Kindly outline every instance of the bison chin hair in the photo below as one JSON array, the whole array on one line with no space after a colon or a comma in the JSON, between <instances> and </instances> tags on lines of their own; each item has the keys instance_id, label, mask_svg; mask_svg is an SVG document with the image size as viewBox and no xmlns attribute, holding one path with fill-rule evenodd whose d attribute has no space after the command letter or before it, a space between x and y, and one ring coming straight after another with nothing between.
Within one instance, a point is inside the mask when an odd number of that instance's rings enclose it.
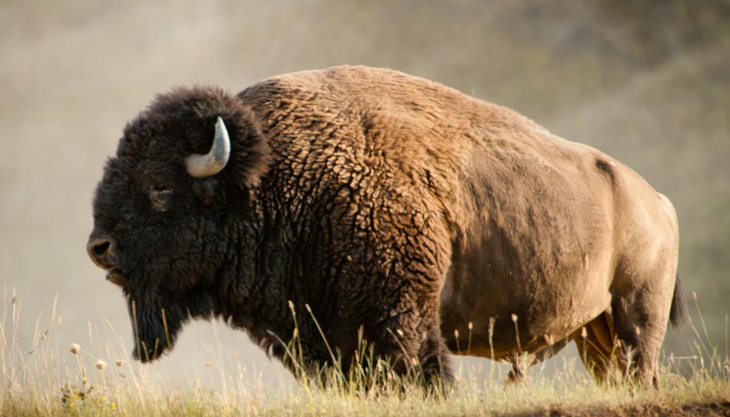
<instances>
[{"instance_id":1,"label":"bison chin hair","mask_svg":"<svg viewBox=\"0 0 730 417\"><path fill-rule=\"evenodd\" d=\"M147 363L156 360L163 354L172 350L174 346L178 335L184 324L192 318L201 318L209 320L214 316L214 302L213 297L203 291L193 291L181 297L169 297L162 301L153 301L146 297L140 300L130 296L127 301L135 344L132 355L134 359Z\"/></svg>"},{"instance_id":2,"label":"bison chin hair","mask_svg":"<svg viewBox=\"0 0 730 417\"><path fill-rule=\"evenodd\" d=\"M132 354L133 358L145 363L158 359L163 353L172 350L180 330L189 317L189 313L185 309L154 306L145 303L129 299L128 305L135 345Z\"/></svg>"}]
</instances>

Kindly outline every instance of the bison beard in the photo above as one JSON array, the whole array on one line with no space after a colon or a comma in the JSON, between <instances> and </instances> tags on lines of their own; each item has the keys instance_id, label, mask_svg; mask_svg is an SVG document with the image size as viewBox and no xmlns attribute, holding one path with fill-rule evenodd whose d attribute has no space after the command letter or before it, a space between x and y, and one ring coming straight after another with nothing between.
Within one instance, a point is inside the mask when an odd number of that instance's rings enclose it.
<instances>
[{"instance_id":1,"label":"bison beard","mask_svg":"<svg viewBox=\"0 0 730 417\"><path fill-rule=\"evenodd\" d=\"M189 295L186 299L173 302L169 301L165 304L157 303L153 304L136 301L129 296L127 301L130 318L135 337L135 346L132 354L134 358L144 363L154 361L167 351L171 350L174 346L179 332L187 321L191 318L211 319L214 308L214 299L206 294ZM141 348L142 354L138 353Z\"/></svg>"},{"instance_id":2,"label":"bison beard","mask_svg":"<svg viewBox=\"0 0 730 417\"><path fill-rule=\"evenodd\" d=\"M130 299L128 303L129 314L135 334L135 346L132 355L135 359L145 362L153 361L166 351L173 348L179 331L190 316L180 308L175 309L154 307L136 302Z\"/></svg>"},{"instance_id":3,"label":"bison beard","mask_svg":"<svg viewBox=\"0 0 730 417\"><path fill-rule=\"evenodd\" d=\"M109 159L94 199L94 227L87 246L90 257L126 295L135 340L134 357L148 363L171 349L188 319L222 318L281 360L296 331L290 304L297 311L297 344L308 364L333 364L330 352L342 354L342 367L346 370L358 345L358 332L401 374L418 367L426 378L452 379L448 351L512 362L516 378L524 366L544 360L572 340L579 341L583 362L599 378L605 378L615 363L641 381L658 383L658 354L668 322L680 324L683 314L677 273L678 227L672 204L627 167L595 149L563 140L516 112L466 96L441 85L393 71L360 67L337 67L326 70L284 75L260 82L235 96L213 87L179 88L158 98L125 128L115 157ZM616 346L635 353L629 370L615 355ZM320 325L308 314L307 304Z\"/></svg>"}]
</instances>

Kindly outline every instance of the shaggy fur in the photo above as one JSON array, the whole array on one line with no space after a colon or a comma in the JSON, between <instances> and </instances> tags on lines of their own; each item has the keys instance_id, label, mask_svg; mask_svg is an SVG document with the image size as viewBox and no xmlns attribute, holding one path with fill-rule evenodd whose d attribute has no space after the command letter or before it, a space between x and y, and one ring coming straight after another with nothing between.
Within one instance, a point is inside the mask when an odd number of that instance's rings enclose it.
<instances>
[{"instance_id":1,"label":"shaggy fur","mask_svg":"<svg viewBox=\"0 0 730 417\"><path fill-rule=\"evenodd\" d=\"M380 354L391 358L400 372L417 359L426 375L451 376L447 352L457 350L456 329L465 348L472 323L471 354L512 361L519 349L530 353L529 362L537 362L575 338L598 377L604 376L615 346L634 350L633 363L642 382L656 380L658 351L670 316L679 324L681 294L674 291L678 244L676 217L670 203L630 169L592 148L560 139L514 111L471 98L438 84L393 71L360 67L340 67L285 75L260 82L234 97L217 88L177 89L160 97L125 129L115 158L110 159L95 196L93 238L111 241L101 265L125 277L120 284L136 316L143 361L157 357L168 348L161 312L164 308L172 344L187 319L221 317L282 359L284 351L278 340L291 340L295 328L288 301L295 306L304 358L313 362L330 363L330 354L304 305L310 305L330 345L342 354L345 368L357 346L359 328ZM212 143L215 119L222 116L231 135L232 153L228 166L215 176L197 179L187 175L183 159L192 153L207 153ZM580 336L584 327L589 344Z\"/></svg>"}]
</instances>

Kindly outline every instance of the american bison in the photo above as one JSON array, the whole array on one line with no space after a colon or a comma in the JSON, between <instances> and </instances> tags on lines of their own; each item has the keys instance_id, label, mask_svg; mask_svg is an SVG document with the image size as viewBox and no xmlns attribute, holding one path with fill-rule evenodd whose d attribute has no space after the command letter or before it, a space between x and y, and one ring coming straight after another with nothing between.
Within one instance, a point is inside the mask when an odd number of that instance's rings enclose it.
<instances>
[{"instance_id":1,"label":"american bison","mask_svg":"<svg viewBox=\"0 0 730 417\"><path fill-rule=\"evenodd\" d=\"M345 368L358 346L358 333L374 344L375 354L391 360L397 372L405 372L411 363L419 363L424 376L451 378L448 356L466 345L471 332L470 354L514 363L514 376L575 339L585 363L601 379L612 362L628 367L642 383L657 382L659 350L669 321L678 326L684 314L676 272L678 255L678 227L673 205L631 169L594 148L561 139L517 112L470 97L441 85L391 70L345 66L284 75L261 81L235 96L214 87L178 88L160 96L125 129L115 157L109 159L93 200L94 226L87 249L94 263L107 270L107 279L121 287L128 302L137 346L133 356L146 363L172 347L184 323L191 318L223 318L281 359L286 353L279 340L292 340L295 328L289 301L298 313L298 336L306 363L331 364L329 349L304 305L309 305L330 347L339 351Z\"/></svg>"}]
</instances>

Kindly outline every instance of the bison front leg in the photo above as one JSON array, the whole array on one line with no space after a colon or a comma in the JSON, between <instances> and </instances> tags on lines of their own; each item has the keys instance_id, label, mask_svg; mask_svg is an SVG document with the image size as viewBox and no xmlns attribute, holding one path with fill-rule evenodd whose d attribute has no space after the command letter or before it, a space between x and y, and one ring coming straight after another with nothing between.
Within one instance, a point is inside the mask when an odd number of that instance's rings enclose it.
<instances>
[{"instance_id":1,"label":"bison front leg","mask_svg":"<svg viewBox=\"0 0 730 417\"><path fill-rule=\"evenodd\" d=\"M388 176L363 180L360 204L355 204L349 193L336 203L335 219L326 224L334 238L332 248L348 248L346 256L341 254L342 262L332 262L340 266L338 296L346 305L358 307L342 310L340 320L346 327L364 325L369 342L374 343L375 354L390 361L394 371L402 375L416 372L431 384L441 378L451 381L452 373L448 360L448 351L440 331L440 295L451 260L451 238L441 214L441 208L427 191L419 189L419 183Z\"/></svg>"},{"instance_id":2,"label":"bison front leg","mask_svg":"<svg viewBox=\"0 0 730 417\"><path fill-rule=\"evenodd\" d=\"M424 227L420 232L413 231L407 240L407 244L398 252L403 255L392 260L393 267L385 288L385 300L390 293L395 295L386 307L389 317L380 327L380 332L384 341L385 354L397 359L394 364L396 371L402 374L414 369L427 383L451 382L454 376L451 367L449 357L450 353L441 332L440 311L440 294L449 265L448 248L438 244L448 239L437 239L440 229Z\"/></svg>"},{"instance_id":3,"label":"bison front leg","mask_svg":"<svg viewBox=\"0 0 730 417\"><path fill-rule=\"evenodd\" d=\"M429 383L453 380L453 375L449 359L449 351L442 336L440 328L440 293L447 268L445 264L438 263L440 259L448 259L441 256L435 256L428 250L436 245L425 243L421 246L417 245L410 246L404 256L395 256L379 264L387 266L380 273L382 286L379 286L372 310L378 311L377 323L373 328L376 353L391 360L394 371L402 375L417 375ZM417 238L424 239L427 234Z\"/></svg>"},{"instance_id":4,"label":"bison front leg","mask_svg":"<svg viewBox=\"0 0 730 417\"><path fill-rule=\"evenodd\" d=\"M377 331L379 340L375 342L376 353L382 358L386 358L390 361L393 371L402 376L414 376L430 384L434 383L449 382L453 381L453 374L450 362L448 349L442 339L438 314L432 314L439 311L437 304L433 310L427 309L420 311L408 311L386 321L378 327Z\"/></svg>"}]
</instances>

